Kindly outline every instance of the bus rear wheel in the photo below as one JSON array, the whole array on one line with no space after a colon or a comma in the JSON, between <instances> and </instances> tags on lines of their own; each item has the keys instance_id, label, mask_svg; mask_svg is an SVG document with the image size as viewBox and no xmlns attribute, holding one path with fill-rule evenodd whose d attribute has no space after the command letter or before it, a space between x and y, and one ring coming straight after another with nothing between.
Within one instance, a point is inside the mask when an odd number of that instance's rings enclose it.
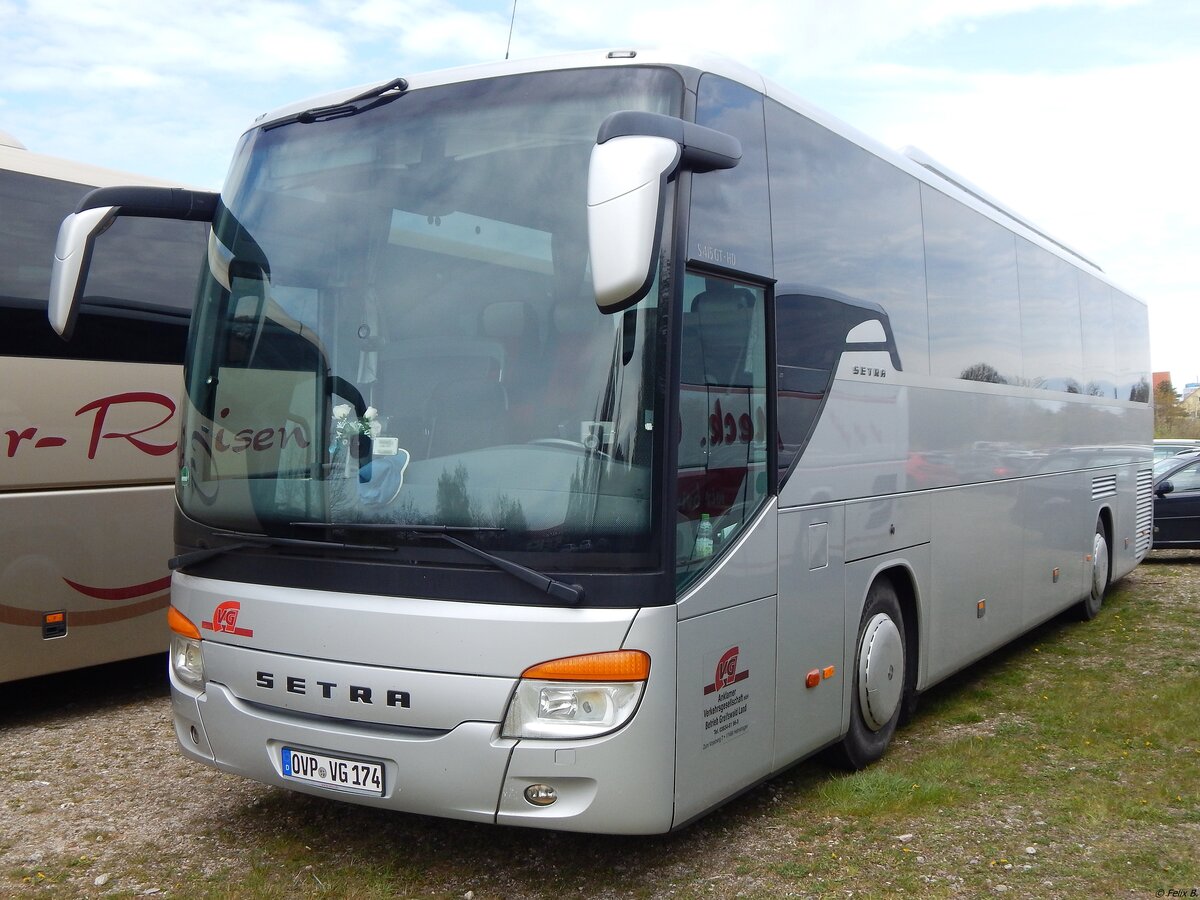
<instances>
[{"instance_id":1,"label":"bus rear wheel","mask_svg":"<svg viewBox=\"0 0 1200 900\"><path fill-rule=\"evenodd\" d=\"M1077 611L1080 618L1085 621L1093 620L1099 613L1110 582L1110 552L1107 534L1103 521L1098 519L1096 527L1091 556L1092 562L1089 594L1078 604Z\"/></svg>"},{"instance_id":2,"label":"bus rear wheel","mask_svg":"<svg viewBox=\"0 0 1200 900\"><path fill-rule=\"evenodd\" d=\"M903 709L907 683L907 653L903 615L895 589L888 579L880 579L873 584L868 594L861 620L853 659L854 677L849 730L838 745L832 748L832 761L845 768L858 770L879 759L890 743Z\"/></svg>"}]
</instances>

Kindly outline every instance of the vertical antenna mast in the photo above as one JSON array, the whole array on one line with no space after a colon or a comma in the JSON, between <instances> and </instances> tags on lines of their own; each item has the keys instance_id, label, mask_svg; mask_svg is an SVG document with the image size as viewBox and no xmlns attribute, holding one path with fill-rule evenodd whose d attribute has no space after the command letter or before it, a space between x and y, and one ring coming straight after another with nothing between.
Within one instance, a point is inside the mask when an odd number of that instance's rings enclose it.
<instances>
[{"instance_id":1,"label":"vertical antenna mast","mask_svg":"<svg viewBox=\"0 0 1200 900\"><path fill-rule=\"evenodd\" d=\"M510 50L517 5L517 0L513 0L512 12L510 20L510 27L508 35L508 39L506 47L505 60L509 59Z\"/></svg>"}]
</instances>

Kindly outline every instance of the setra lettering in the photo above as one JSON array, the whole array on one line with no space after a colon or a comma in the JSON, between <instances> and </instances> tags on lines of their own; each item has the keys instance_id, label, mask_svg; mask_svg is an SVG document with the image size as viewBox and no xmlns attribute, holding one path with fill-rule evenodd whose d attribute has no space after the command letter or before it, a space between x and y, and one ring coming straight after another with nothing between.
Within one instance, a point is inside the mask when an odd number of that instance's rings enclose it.
<instances>
[{"instance_id":1,"label":"setra lettering","mask_svg":"<svg viewBox=\"0 0 1200 900\"><path fill-rule=\"evenodd\" d=\"M319 694L321 700L333 700L340 683L332 681L316 680L311 681L320 690L309 693L309 679L299 676L286 675L277 677L275 673L261 670L255 673L255 685L262 690L274 690L280 685L286 693L315 697ZM376 691L373 687L348 684L343 695L349 702L375 705ZM391 708L411 708L411 696L409 692L396 689L387 689L384 693L384 706Z\"/></svg>"}]
</instances>

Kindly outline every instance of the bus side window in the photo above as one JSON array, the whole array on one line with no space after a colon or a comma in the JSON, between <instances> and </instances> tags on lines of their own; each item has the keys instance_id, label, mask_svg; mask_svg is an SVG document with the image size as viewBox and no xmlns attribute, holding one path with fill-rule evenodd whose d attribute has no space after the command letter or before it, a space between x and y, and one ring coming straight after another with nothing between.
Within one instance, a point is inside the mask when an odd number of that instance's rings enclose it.
<instances>
[{"instance_id":1,"label":"bus side window","mask_svg":"<svg viewBox=\"0 0 1200 900\"><path fill-rule=\"evenodd\" d=\"M728 545L760 506L767 493L766 460L766 393L765 294L761 287L741 285L718 278L688 273L685 286L679 407L681 424L677 494L677 553L681 587L695 579L724 546Z\"/></svg>"},{"instance_id":2,"label":"bus side window","mask_svg":"<svg viewBox=\"0 0 1200 900\"><path fill-rule=\"evenodd\" d=\"M887 313L878 305L845 297L840 299L784 288L776 292L775 305L777 381L775 422L778 436L778 464L780 484L784 483L792 466L804 450L820 416L843 352L887 351L896 370L901 370L901 362Z\"/></svg>"},{"instance_id":3,"label":"bus side window","mask_svg":"<svg viewBox=\"0 0 1200 900\"><path fill-rule=\"evenodd\" d=\"M778 464L781 482L807 442L821 410L846 337L847 327L841 304L823 297L799 294L779 294L776 298L777 393L777 428L779 436Z\"/></svg>"}]
</instances>

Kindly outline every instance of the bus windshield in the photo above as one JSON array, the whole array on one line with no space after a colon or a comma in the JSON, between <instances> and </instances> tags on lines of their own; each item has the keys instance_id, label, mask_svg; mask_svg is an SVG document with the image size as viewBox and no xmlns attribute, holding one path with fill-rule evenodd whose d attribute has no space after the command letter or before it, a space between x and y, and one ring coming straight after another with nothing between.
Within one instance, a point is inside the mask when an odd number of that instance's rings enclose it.
<instances>
[{"instance_id":1,"label":"bus windshield","mask_svg":"<svg viewBox=\"0 0 1200 900\"><path fill-rule=\"evenodd\" d=\"M589 155L601 120L617 109L679 114L682 92L680 77L667 69L625 68L523 75L414 90L343 117L295 117L254 129L243 138L215 222L188 352L183 456L178 485L181 509L193 520L221 529L303 539L314 537L313 525L338 526L363 543L377 543L380 531L348 527L397 525L387 539L402 542L432 526L471 530L472 541L498 550L611 554L614 568L647 551L661 483L653 474L663 388L658 290L622 315L601 315L591 294L586 231L586 185Z\"/></svg>"}]
</instances>

